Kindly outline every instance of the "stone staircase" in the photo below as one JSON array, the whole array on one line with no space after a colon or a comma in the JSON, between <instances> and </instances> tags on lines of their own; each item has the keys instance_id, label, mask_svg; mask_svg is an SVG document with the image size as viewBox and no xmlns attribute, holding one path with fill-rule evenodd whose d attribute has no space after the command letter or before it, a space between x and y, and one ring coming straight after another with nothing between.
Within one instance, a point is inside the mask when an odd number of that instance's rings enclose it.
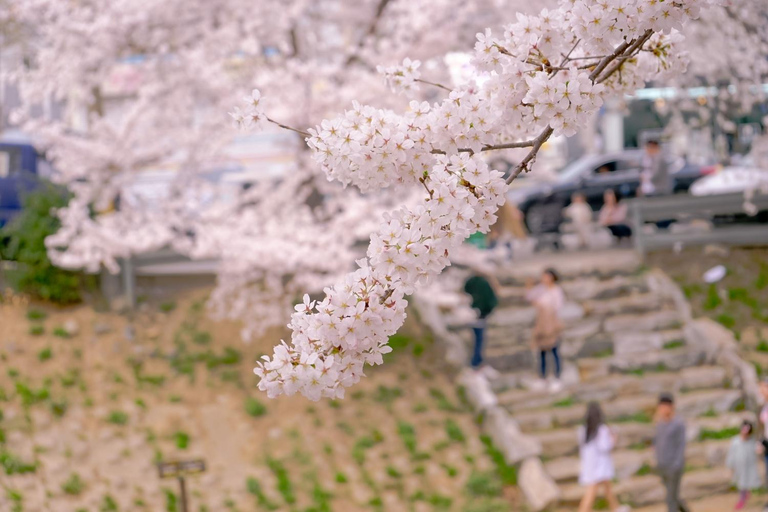
<instances>
[{"instance_id":1,"label":"stone staircase","mask_svg":"<svg viewBox=\"0 0 768 512\"><path fill-rule=\"evenodd\" d=\"M643 270L633 253L624 250L599 253L566 254L501 268L496 274L502 286L500 305L489 320L485 360L502 375L489 382L497 406L509 414L524 439L535 440L545 476L559 487L558 507L574 511L584 491L577 483L579 467L576 426L582 423L587 401L596 400L602 405L608 423L617 432L617 445L613 455L617 473L616 490L621 502L637 507L662 502L665 493L658 477L651 472L655 462L652 445L654 429L652 418L659 392L674 392L678 413L687 420L687 466L681 494L690 500L730 491L730 474L724 464L731 433L745 419L755 419L747 409L742 374L719 361L710 344L706 344L687 326L691 321L686 303L672 282L658 270ZM568 304L563 319L565 329L561 345L564 389L557 393L530 390L537 358L528 346L535 312L524 300L524 281L550 265L560 272ZM441 306L443 321L469 348L472 334L466 329L466 305L460 298ZM455 288L461 276L446 279Z\"/></svg>"}]
</instances>

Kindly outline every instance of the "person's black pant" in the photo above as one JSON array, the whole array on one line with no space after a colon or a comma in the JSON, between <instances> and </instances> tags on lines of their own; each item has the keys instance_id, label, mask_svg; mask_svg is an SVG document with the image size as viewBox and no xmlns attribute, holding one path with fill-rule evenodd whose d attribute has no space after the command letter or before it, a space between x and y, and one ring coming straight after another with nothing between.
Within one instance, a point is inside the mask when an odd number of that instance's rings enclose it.
<instances>
[{"instance_id":1,"label":"person's black pant","mask_svg":"<svg viewBox=\"0 0 768 512\"><path fill-rule=\"evenodd\" d=\"M666 503L668 512L688 512L689 510L684 502L679 497L683 468L676 470L660 470L660 475L666 490Z\"/></svg>"},{"instance_id":2,"label":"person's black pant","mask_svg":"<svg viewBox=\"0 0 768 512\"><path fill-rule=\"evenodd\" d=\"M470 363L473 368L477 368L482 365L483 360L482 356L482 352L484 337L485 322L479 322L473 327L474 339L474 344L473 355Z\"/></svg>"},{"instance_id":3,"label":"person's black pant","mask_svg":"<svg viewBox=\"0 0 768 512\"><path fill-rule=\"evenodd\" d=\"M560 378L561 370L561 363L557 345L550 349L540 350L540 374L542 379L546 377L546 369L547 365L546 360L547 353L551 351L554 360L555 368L555 378Z\"/></svg>"},{"instance_id":4,"label":"person's black pant","mask_svg":"<svg viewBox=\"0 0 768 512\"><path fill-rule=\"evenodd\" d=\"M623 224L616 224L614 225L610 225L606 227L610 230L612 236L620 240L624 238L629 238L632 236L632 232L631 228L627 225Z\"/></svg>"}]
</instances>

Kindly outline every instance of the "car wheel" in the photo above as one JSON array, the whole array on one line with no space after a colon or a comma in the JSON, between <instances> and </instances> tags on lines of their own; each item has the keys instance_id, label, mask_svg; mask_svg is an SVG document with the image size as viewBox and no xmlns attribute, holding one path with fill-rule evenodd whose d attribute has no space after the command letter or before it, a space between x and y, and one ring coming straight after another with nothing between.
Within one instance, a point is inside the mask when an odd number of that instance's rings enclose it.
<instances>
[{"instance_id":1,"label":"car wheel","mask_svg":"<svg viewBox=\"0 0 768 512\"><path fill-rule=\"evenodd\" d=\"M533 205L527 211L525 217L525 222L528 229L531 234L539 234L545 231L550 217L551 208L544 205Z\"/></svg>"}]
</instances>

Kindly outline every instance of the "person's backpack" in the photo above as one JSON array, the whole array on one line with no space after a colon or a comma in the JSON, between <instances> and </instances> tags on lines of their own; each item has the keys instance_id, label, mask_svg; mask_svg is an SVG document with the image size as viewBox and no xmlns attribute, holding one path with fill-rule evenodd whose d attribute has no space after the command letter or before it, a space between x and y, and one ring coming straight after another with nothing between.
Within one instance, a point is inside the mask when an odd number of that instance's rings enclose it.
<instances>
[{"instance_id":1,"label":"person's backpack","mask_svg":"<svg viewBox=\"0 0 768 512\"><path fill-rule=\"evenodd\" d=\"M471 307L480 311L480 318L485 318L493 311L498 304L498 299L493 289L488 280L481 276L476 275L469 278L465 283L464 290L472 299Z\"/></svg>"}]
</instances>

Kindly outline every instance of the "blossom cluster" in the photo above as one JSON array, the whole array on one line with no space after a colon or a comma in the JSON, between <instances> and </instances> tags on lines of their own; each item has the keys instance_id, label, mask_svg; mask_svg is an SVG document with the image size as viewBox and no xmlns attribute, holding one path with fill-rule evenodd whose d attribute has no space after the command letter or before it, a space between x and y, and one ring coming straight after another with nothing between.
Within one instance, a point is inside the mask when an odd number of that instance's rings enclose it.
<instances>
[{"instance_id":1,"label":"blossom cluster","mask_svg":"<svg viewBox=\"0 0 768 512\"><path fill-rule=\"evenodd\" d=\"M271 397L299 392L313 400L323 397L342 398L346 387L356 383L363 374L363 364L382 364L382 355L392 351L387 342L405 320L406 294L411 293L416 284L424 283L448 266L450 252L461 244L465 238L478 229L486 231L495 219L494 212L503 201L506 188L499 171L490 171L481 157L465 154L450 156L438 156L425 182L431 193L425 203L414 208L403 207L384 217L384 222L372 238L366 259L360 260L358 270L346 276L342 282L325 290L325 299L316 303L305 296L303 303L297 306L290 325L293 332L290 346L284 342L277 346L272 358L267 357L253 370L261 379L259 387Z\"/></svg>"},{"instance_id":2,"label":"blossom cluster","mask_svg":"<svg viewBox=\"0 0 768 512\"><path fill-rule=\"evenodd\" d=\"M364 363L380 364L382 354L388 351L387 338L405 321L405 296L446 268L451 253L471 232L487 230L507 190L504 181L478 155L509 135L519 140L540 132L544 138L554 131L568 135L601 106L604 95L623 92L627 82L632 87L669 69L676 31L704 0L661 2L654 0L562 0L558 10L541 12L539 16L518 16L517 22L506 27L503 36L497 39L489 29L478 35L474 58L475 67L488 75L482 86L469 85L450 92L447 98L432 106L414 101L403 115L355 103L350 111L311 130L307 143L329 178L367 190L420 181L428 194L422 205L396 210L372 236L366 259L359 262L360 269L326 291L325 299L315 304L307 296L292 317L292 344L281 343L272 358L266 357L254 371L261 379L259 386L271 396L299 392L312 399L343 396L345 388L360 379ZM407 89L417 77L415 66L383 69L389 83ZM535 158L536 144L530 140L531 154Z\"/></svg>"},{"instance_id":3,"label":"blossom cluster","mask_svg":"<svg viewBox=\"0 0 768 512\"><path fill-rule=\"evenodd\" d=\"M251 96L244 98L246 105L244 109L237 107L229 114L240 128L245 129L263 129L267 122L267 117L261 105L261 92L257 89L253 89Z\"/></svg>"},{"instance_id":4,"label":"blossom cluster","mask_svg":"<svg viewBox=\"0 0 768 512\"><path fill-rule=\"evenodd\" d=\"M378 72L384 76L387 83L393 92L398 93L405 93L420 89L417 82L421 75L419 69L421 62L417 60L412 60L406 57L401 65L385 67L380 65L376 68Z\"/></svg>"}]
</instances>

